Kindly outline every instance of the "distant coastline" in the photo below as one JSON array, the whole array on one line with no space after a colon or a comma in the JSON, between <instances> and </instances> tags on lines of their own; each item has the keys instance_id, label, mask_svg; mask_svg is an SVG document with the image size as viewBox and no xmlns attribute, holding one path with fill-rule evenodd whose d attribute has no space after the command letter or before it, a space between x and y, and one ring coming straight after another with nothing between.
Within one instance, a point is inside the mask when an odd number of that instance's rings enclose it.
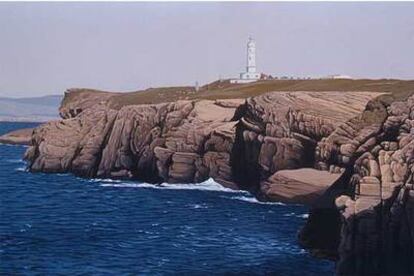
<instances>
[{"instance_id":1,"label":"distant coastline","mask_svg":"<svg viewBox=\"0 0 414 276\"><path fill-rule=\"evenodd\" d=\"M18 98L14 98L0 97L0 121L5 122L45 122L53 120L59 119L59 114L58 109L61 101L63 97L62 95L47 95L49 96L34 97Z\"/></svg>"}]
</instances>

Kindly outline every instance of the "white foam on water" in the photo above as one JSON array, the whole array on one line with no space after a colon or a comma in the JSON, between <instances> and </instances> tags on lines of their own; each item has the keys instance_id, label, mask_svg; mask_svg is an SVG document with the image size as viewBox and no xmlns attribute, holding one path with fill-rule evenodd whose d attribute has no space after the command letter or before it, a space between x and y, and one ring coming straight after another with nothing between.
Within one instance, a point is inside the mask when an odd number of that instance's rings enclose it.
<instances>
[{"instance_id":1,"label":"white foam on water","mask_svg":"<svg viewBox=\"0 0 414 276\"><path fill-rule=\"evenodd\" d=\"M201 183L177 184L171 184L167 183L157 184L141 183L123 182L119 180L103 179L93 179L90 181L100 183L100 186L105 187L128 188L144 188L157 189L180 190L188 190L211 191L225 192L227 193L240 194L237 196L225 197L225 198L237 200L255 204L274 205L278 205L285 206L286 204L279 202L263 202L258 200L252 195L249 192L240 190L235 190L227 188L216 182L211 178ZM190 206L195 209L201 208L205 208L205 206L201 205Z\"/></svg>"},{"instance_id":2,"label":"white foam on water","mask_svg":"<svg viewBox=\"0 0 414 276\"><path fill-rule=\"evenodd\" d=\"M100 186L105 187L127 188L155 188L153 189L160 188L156 185L147 183L127 183L117 182L111 183L107 181L106 182L100 181L93 181L96 182L100 182Z\"/></svg>"},{"instance_id":3,"label":"white foam on water","mask_svg":"<svg viewBox=\"0 0 414 276\"><path fill-rule=\"evenodd\" d=\"M123 181L119 180L112 179L108 179L92 178L94 179L90 179L89 182L107 183L120 183Z\"/></svg>"},{"instance_id":4,"label":"white foam on water","mask_svg":"<svg viewBox=\"0 0 414 276\"><path fill-rule=\"evenodd\" d=\"M304 214L298 214L291 212L292 213L287 213L282 216L290 217L295 216L293 217L304 218L308 218L309 216L310 215L306 213Z\"/></svg>"},{"instance_id":5,"label":"white foam on water","mask_svg":"<svg viewBox=\"0 0 414 276\"><path fill-rule=\"evenodd\" d=\"M91 179L90 182L97 182L103 187L130 188L145 188L156 189L179 190L189 190L210 191L225 192L227 193L240 194L236 196L226 197L224 198L242 201L254 204L273 205L286 206L287 204L280 202L263 202L258 200L252 195L249 192L240 190L235 190L227 188L216 182L211 178L201 183L175 184L164 183L160 184L141 183L125 182L120 180L104 179ZM190 207L195 209L204 208L209 208L201 204L196 204ZM293 215L303 218L307 218L309 214L302 214L298 215L294 214Z\"/></svg>"},{"instance_id":6,"label":"white foam on water","mask_svg":"<svg viewBox=\"0 0 414 276\"><path fill-rule=\"evenodd\" d=\"M283 214L283 216L288 217L296 216L296 214L292 212L290 213Z\"/></svg>"},{"instance_id":7,"label":"white foam on water","mask_svg":"<svg viewBox=\"0 0 414 276\"><path fill-rule=\"evenodd\" d=\"M28 171L27 170L27 168L25 167L19 167L15 169L15 171L24 172Z\"/></svg>"},{"instance_id":8,"label":"white foam on water","mask_svg":"<svg viewBox=\"0 0 414 276\"><path fill-rule=\"evenodd\" d=\"M24 163L25 161L21 159L9 159L7 160L6 161L6 162L13 163Z\"/></svg>"},{"instance_id":9,"label":"white foam on water","mask_svg":"<svg viewBox=\"0 0 414 276\"><path fill-rule=\"evenodd\" d=\"M68 173L56 173L57 176L67 176L71 174Z\"/></svg>"},{"instance_id":10,"label":"white foam on water","mask_svg":"<svg viewBox=\"0 0 414 276\"><path fill-rule=\"evenodd\" d=\"M201 203L199 204L190 204L186 206L194 209L208 209L208 205L206 204Z\"/></svg>"},{"instance_id":11,"label":"white foam on water","mask_svg":"<svg viewBox=\"0 0 414 276\"><path fill-rule=\"evenodd\" d=\"M235 193L248 193L242 191L230 189L223 186L216 182L211 178L201 183L179 184L175 184L163 183L158 185L154 184L144 183L130 183L126 182L120 183L105 183L101 181L101 186L106 187L110 187L144 188L162 189L179 190L190 190L211 191L215 191Z\"/></svg>"},{"instance_id":12,"label":"white foam on water","mask_svg":"<svg viewBox=\"0 0 414 276\"><path fill-rule=\"evenodd\" d=\"M281 205L283 206L287 204L285 204L281 202L263 202L256 199L255 197L251 196L234 196L230 198L233 199L234 199L247 202L250 203L258 204L273 205Z\"/></svg>"}]
</instances>

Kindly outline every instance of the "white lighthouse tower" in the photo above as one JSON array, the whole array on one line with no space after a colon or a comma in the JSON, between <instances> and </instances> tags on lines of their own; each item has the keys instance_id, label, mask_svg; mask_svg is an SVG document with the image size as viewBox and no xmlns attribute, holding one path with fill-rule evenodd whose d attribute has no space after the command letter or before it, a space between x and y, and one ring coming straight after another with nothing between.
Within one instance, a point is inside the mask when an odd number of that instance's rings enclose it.
<instances>
[{"instance_id":1,"label":"white lighthouse tower","mask_svg":"<svg viewBox=\"0 0 414 276\"><path fill-rule=\"evenodd\" d=\"M253 82L259 80L261 75L260 73L256 72L256 45L255 41L251 38L249 38L249 40L247 44L247 61L246 72L240 73L240 78L231 80L232 83L244 83Z\"/></svg>"},{"instance_id":2,"label":"white lighthouse tower","mask_svg":"<svg viewBox=\"0 0 414 276\"><path fill-rule=\"evenodd\" d=\"M246 72L249 73L256 73L256 48L255 41L251 38L250 37L247 46L247 68Z\"/></svg>"}]
</instances>

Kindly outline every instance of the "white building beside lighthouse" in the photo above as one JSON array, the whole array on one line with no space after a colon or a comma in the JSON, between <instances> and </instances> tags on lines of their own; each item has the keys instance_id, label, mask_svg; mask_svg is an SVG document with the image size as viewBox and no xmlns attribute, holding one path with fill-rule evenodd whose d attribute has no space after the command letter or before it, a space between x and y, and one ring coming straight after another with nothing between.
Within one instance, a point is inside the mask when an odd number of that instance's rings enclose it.
<instances>
[{"instance_id":1,"label":"white building beside lighthouse","mask_svg":"<svg viewBox=\"0 0 414 276\"><path fill-rule=\"evenodd\" d=\"M231 83L247 83L256 81L260 79L261 75L261 74L256 71L256 45L255 41L251 38L249 38L249 40L247 44L247 62L246 71L242 73L240 73L240 78L238 79L233 79L232 78Z\"/></svg>"}]
</instances>

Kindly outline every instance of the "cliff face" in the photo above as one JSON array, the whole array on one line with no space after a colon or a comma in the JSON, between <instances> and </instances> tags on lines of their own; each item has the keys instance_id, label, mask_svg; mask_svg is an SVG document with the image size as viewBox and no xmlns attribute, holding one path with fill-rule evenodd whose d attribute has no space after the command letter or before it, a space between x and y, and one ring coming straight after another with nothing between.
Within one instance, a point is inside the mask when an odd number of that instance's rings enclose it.
<instances>
[{"instance_id":1,"label":"cliff face","mask_svg":"<svg viewBox=\"0 0 414 276\"><path fill-rule=\"evenodd\" d=\"M388 106L374 101L368 106L364 116L350 121L336 130L329 136L318 143L316 154L321 166L334 165L343 168L346 172L342 182L333 187L315 204L308 221L300 236L303 244L317 253L334 256L338 259L337 273L341 275L412 275L414 271L414 204L414 194L412 181L414 153L414 95L405 100L394 102Z\"/></svg>"},{"instance_id":2,"label":"cliff face","mask_svg":"<svg viewBox=\"0 0 414 276\"><path fill-rule=\"evenodd\" d=\"M31 171L56 172L68 172L87 177L104 177L134 179L155 183L167 182L184 183L201 182L211 177L228 187L249 190L261 199L312 204L309 220L299 235L301 243L315 254L337 260L337 274L350 274L413 273L414 219L414 196L412 181L414 150L414 95L402 101L389 100L386 95L377 100L379 93L359 92L274 92L246 99L206 100L182 100L170 103L127 105L114 109L109 103L116 95L94 104L92 100L77 112L61 111L65 119L48 123L34 130L32 144L25 154Z\"/></svg>"},{"instance_id":3,"label":"cliff face","mask_svg":"<svg viewBox=\"0 0 414 276\"><path fill-rule=\"evenodd\" d=\"M275 174L281 170L313 167L314 161L313 153L317 142L331 133L340 125L363 111L367 102L379 94L364 92L274 92L244 100L240 99L183 101L155 104L127 105L117 109L111 108L107 101L113 101L114 95L104 94L103 101L96 100L101 94L88 93L83 100L79 91L72 91L73 95L67 94L60 110L64 120L51 122L36 129L33 136L33 146L27 150L26 156L31 171L56 172L71 172L77 175L88 177L104 177L136 179L154 183L166 182L179 183L201 182L211 177L225 186L249 190L266 200L288 200L300 193L303 197L293 200L307 203L325 191L331 183L330 179L324 186L317 183L305 183L284 177L286 186L278 185L280 176ZM297 182L298 191L290 192L287 188ZM314 172L309 175L315 181L321 176ZM333 174L341 171L330 168Z\"/></svg>"},{"instance_id":4,"label":"cliff face","mask_svg":"<svg viewBox=\"0 0 414 276\"><path fill-rule=\"evenodd\" d=\"M317 142L331 133L342 124L361 113L369 100L379 95L375 93L357 92L344 93L340 92L290 92L286 93L278 92L247 99L246 104L242 106L243 110L236 131L236 140L233 148L232 161L233 174L239 185L248 186L251 191L260 195L264 200L279 200L291 202L293 197L295 202L309 203L325 191L333 183L328 183L324 186L316 185L311 182L324 174L315 172L309 176L307 183L302 182L298 191L292 188L292 182L288 179L281 180L280 170L291 170L306 167L314 168L315 158L314 153ZM332 167L329 172L337 174L343 173L340 170ZM298 170L297 175L304 174ZM298 194L302 198L297 198Z\"/></svg>"},{"instance_id":5,"label":"cliff face","mask_svg":"<svg viewBox=\"0 0 414 276\"><path fill-rule=\"evenodd\" d=\"M50 123L36 130L34 134L35 145L29 149L26 156L30 162L30 170L35 171L58 172L72 172L78 175L89 177L107 177L139 179L155 183L164 181L185 183L202 181L209 177L214 177L224 182L232 182L228 161L234 134L231 130L236 122L230 122L237 106L241 104L241 100L225 101L201 101L197 102L185 101L152 105L127 106L119 110L109 109L104 103L96 105L82 112L77 116L73 118Z\"/></svg>"},{"instance_id":6,"label":"cliff face","mask_svg":"<svg viewBox=\"0 0 414 276\"><path fill-rule=\"evenodd\" d=\"M373 273L392 274L414 274L414 193L413 189L414 157L414 97L410 97L407 101L395 102L387 108L387 117L372 139L376 141L360 155L354 165L354 174L349 184L354 190L350 197L344 196L336 199L336 206L340 208L343 225L341 231L341 243L339 248L340 260L338 264L338 272L345 274L353 273L360 274Z\"/></svg>"},{"instance_id":7,"label":"cliff face","mask_svg":"<svg viewBox=\"0 0 414 276\"><path fill-rule=\"evenodd\" d=\"M86 177L104 177L142 180L153 183L171 182L184 184L203 181L211 177L228 187L249 190L260 199L311 204L310 216L299 236L302 245L317 255L337 260L337 273L341 275L392 274L414 274L414 193L413 189L414 119L414 96L405 90L398 95L406 100L396 101L391 94L378 98L379 93L357 92L274 92L244 99L200 100L180 100L168 103L123 105L128 95L119 100L116 93L98 93L75 90L66 95L60 110L63 120L50 122L35 129L32 138L32 145L25 154L31 171L56 172L69 172Z\"/></svg>"},{"instance_id":8,"label":"cliff face","mask_svg":"<svg viewBox=\"0 0 414 276\"><path fill-rule=\"evenodd\" d=\"M99 103L106 103L112 96L116 96L117 93L106 92L89 89L68 89L65 93L64 97L59 108L59 112L60 116L64 119L71 118L75 117L83 111L90 108L95 105Z\"/></svg>"}]
</instances>

